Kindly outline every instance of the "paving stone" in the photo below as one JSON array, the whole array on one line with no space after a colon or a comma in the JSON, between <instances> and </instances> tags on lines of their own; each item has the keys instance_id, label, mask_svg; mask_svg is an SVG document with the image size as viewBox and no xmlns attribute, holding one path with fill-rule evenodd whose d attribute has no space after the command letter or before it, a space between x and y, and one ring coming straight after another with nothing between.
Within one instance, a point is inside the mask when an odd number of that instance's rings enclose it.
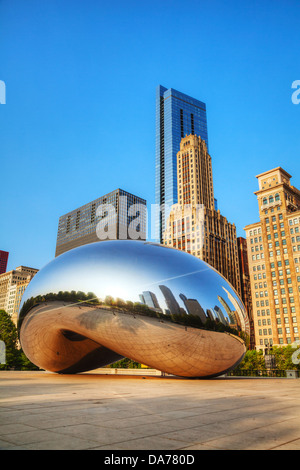
<instances>
[{"instance_id":1,"label":"paving stone","mask_svg":"<svg viewBox=\"0 0 300 470\"><path fill-rule=\"evenodd\" d=\"M151 450L259 450L300 450L300 379L271 378L267 379L222 377L209 380L195 380L156 376L106 375L94 373L63 376L40 371L36 372L0 371L0 450L40 450Z\"/></svg>"}]
</instances>

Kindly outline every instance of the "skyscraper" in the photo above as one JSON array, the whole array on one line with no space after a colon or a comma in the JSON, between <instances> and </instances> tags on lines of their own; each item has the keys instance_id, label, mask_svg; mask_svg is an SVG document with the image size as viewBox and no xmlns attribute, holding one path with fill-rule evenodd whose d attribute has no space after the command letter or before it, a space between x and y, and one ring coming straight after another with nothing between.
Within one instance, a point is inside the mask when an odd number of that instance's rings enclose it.
<instances>
[{"instance_id":1,"label":"skyscraper","mask_svg":"<svg viewBox=\"0 0 300 470\"><path fill-rule=\"evenodd\" d=\"M34 268L24 266L20 266L13 270L4 273L0 275L0 310L2 309L6 311L12 318L15 323L17 322L17 317L18 311L23 294L26 288L32 279L39 270Z\"/></svg>"},{"instance_id":2,"label":"skyscraper","mask_svg":"<svg viewBox=\"0 0 300 470\"><path fill-rule=\"evenodd\" d=\"M133 239L146 240L146 225L147 221L146 206L146 200L138 197L121 189L117 189L103 196L60 217L59 222L55 257L67 251L79 246L107 239Z\"/></svg>"},{"instance_id":3,"label":"skyscraper","mask_svg":"<svg viewBox=\"0 0 300 470\"><path fill-rule=\"evenodd\" d=\"M156 204L161 210L156 215L156 237L161 243L166 220L168 213L165 213L165 206L170 207L177 202L177 153L180 149L180 140L187 135L195 134L201 137L208 147L206 108L205 103L173 89L168 89L160 85L156 89L156 165L155 200Z\"/></svg>"},{"instance_id":4,"label":"skyscraper","mask_svg":"<svg viewBox=\"0 0 300 470\"><path fill-rule=\"evenodd\" d=\"M245 306L248 316L250 324L250 349L255 349L255 339L253 318L252 307L252 300L251 289L250 274L248 258L247 242L245 238L241 237L237 237L238 246L238 250L240 270L241 288L241 298Z\"/></svg>"},{"instance_id":5,"label":"skyscraper","mask_svg":"<svg viewBox=\"0 0 300 470\"><path fill-rule=\"evenodd\" d=\"M178 189L178 203L173 205L166 221L166 227L163 233L163 244L188 252L208 263L220 272L233 286L239 294L241 293L240 274L236 230L235 225L229 222L215 207L211 158L208 153L205 141L196 135L188 135L181 140L180 149L177 155Z\"/></svg>"},{"instance_id":6,"label":"skyscraper","mask_svg":"<svg viewBox=\"0 0 300 470\"><path fill-rule=\"evenodd\" d=\"M8 259L9 253L5 251L0 250L0 274L1 274L6 272Z\"/></svg>"},{"instance_id":7,"label":"skyscraper","mask_svg":"<svg viewBox=\"0 0 300 470\"><path fill-rule=\"evenodd\" d=\"M257 176L259 188L256 192L258 203L260 221L249 225L245 227L248 251L249 270L250 274L256 346L257 349L263 349L270 345L287 345L300 340L300 300L299 296L300 288L300 191L290 183L291 176L284 169L278 167Z\"/></svg>"}]
</instances>

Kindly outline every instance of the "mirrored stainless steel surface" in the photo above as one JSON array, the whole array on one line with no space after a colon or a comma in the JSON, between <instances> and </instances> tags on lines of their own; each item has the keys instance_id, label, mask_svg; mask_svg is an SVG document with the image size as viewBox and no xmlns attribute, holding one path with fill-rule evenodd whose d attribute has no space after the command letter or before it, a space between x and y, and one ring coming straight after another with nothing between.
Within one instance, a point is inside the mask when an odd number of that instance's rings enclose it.
<instances>
[{"instance_id":1,"label":"mirrored stainless steel surface","mask_svg":"<svg viewBox=\"0 0 300 470\"><path fill-rule=\"evenodd\" d=\"M101 367L126 357L170 374L187 377L207 377L220 375L236 366L242 359L246 351L249 337L249 322L244 306L232 286L214 269L204 262L185 252L148 242L127 240L115 240L98 242L76 248L56 258L37 273L25 291L19 313L18 326L21 345L28 358L42 369L63 373L76 373Z\"/></svg>"}]
</instances>

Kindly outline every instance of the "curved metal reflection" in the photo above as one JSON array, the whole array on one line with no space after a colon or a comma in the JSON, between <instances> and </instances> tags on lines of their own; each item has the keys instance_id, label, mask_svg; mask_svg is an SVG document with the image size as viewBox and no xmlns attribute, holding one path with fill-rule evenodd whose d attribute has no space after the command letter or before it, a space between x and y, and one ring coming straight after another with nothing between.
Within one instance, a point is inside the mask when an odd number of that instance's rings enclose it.
<instances>
[{"instance_id":1,"label":"curved metal reflection","mask_svg":"<svg viewBox=\"0 0 300 470\"><path fill-rule=\"evenodd\" d=\"M126 357L171 374L188 377L200 377L217 376L233 368L241 361L246 351L249 335L249 321L243 305L234 289L219 273L204 262L187 253L160 245L141 241L116 240L94 243L76 248L57 257L36 274L24 294L18 320L20 340L23 350L30 360L41 368L59 373L76 373L101 367Z\"/></svg>"}]
</instances>

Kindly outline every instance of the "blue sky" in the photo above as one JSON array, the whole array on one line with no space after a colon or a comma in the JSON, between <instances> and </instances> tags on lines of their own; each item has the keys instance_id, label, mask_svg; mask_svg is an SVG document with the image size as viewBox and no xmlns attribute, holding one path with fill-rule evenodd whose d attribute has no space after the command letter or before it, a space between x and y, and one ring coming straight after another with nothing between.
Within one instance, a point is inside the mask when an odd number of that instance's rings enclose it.
<instances>
[{"instance_id":1,"label":"blue sky","mask_svg":"<svg viewBox=\"0 0 300 470\"><path fill-rule=\"evenodd\" d=\"M22 264L40 269L54 257L59 216L119 187L146 199L149 205L154 203L155 156L155 89L158 84L173 88L206 102L210 153L212 157L215 193L222 214L237 225L237 235L244 235L243 226L258 220L258 209L254 192L257 188L256 175L280 165L293 176L292 183L300 189L300 106L292 103L292 82L299 79L300 5L297 0L185 0L121 0L111 1L97 0L0 0L0 79L6 83L6 105L0 105L1 207L0 249L10 251L8 270Z\"/></svg>"}]
</instances>

